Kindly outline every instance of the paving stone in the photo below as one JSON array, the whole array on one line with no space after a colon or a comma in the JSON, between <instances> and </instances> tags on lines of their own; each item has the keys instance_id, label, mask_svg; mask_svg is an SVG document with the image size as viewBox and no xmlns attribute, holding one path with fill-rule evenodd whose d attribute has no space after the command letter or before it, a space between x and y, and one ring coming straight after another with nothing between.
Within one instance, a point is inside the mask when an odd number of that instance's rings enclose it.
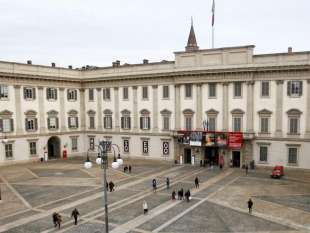
<instances>
[{"instance_id":1,"label":"paving stone","mask_svg":"<svg viewBox=\"0 0 310 233\"><path fill-rule=\"evenodd\" d=\"M100 233L105 232L105 225L103 222L102 224L95 222L90 222L92 223L88 223L80 224L73 228L66 231L64 232L69 233ZM109 226L109 230L113 230L114 227L110 225Z\"/></svg>"},{"instance_id":2,"label":"paving stone","mask_svg":"<svg viewBox=\"0 0 310 233\"><path fill-rule=\"evenodd\" d=\"M39 213L39 211L31 210L27 210L29 211L26 211L19 213L16 214L8 217L1 218L0 221L0 225L9 223L17 220L20 219L31 216L32 215Z\"/></svg>"},{"instance_id":3,"label":"paving stone","mask_svg":"<svg viewBox=\"0 0 310 233\"><path fill-rule=\"evenodd\" d=\"M91 176L84 172L80 170L70 169L31 169L31 171L40 177L63 177L82 178L91 178Z\"/></svg>"}]
</instances>

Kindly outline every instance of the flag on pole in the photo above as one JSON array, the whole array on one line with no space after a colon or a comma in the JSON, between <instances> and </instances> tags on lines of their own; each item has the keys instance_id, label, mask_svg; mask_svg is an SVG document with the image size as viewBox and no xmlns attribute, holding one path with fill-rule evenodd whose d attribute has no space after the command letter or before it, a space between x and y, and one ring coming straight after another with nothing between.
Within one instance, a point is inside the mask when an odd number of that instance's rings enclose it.
<instances>
[{"instance_id":1,"label":"flag on pole","mask_svg":"<svg viewBox=\"0 0 310 233\"><path fill-rule=\"evenodd\" d=\"M215 0L213 0L212 9L212 28L214 26L215 16Z\"/></svg>"}]
</instances>

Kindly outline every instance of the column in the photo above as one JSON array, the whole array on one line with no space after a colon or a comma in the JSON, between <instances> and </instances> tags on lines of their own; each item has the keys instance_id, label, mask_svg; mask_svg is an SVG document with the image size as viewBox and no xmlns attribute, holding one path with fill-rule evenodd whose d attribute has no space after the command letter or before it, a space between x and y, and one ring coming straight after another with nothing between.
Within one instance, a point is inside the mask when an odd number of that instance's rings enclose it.
<instances>
[{"instance_id":1,"label":"column","mask_svg":"<svg viewBox=\"0 0 310 233\"><path fill-rule=\"evenodd\" d=\"M152 87L153 93L153 125L152 129L153 127L153 132L157 132L158 130L158 87L157 85L153 85Z\"/></svg>"},{"instance_id":2,"label":"column","mask_svg":"<svg viewBox=\"0 0 310 233\"><path fill-rule=\"evenodd\" d=\"M21 101L21 86L19 85L14 85L15 93L15 108L16 126L16 134L21 134L23 133L22 122L22 118Z\"/></svg>"},{"instance_id":3,"label":"column","mask_svg":"<svg viewBox=\"0 0 310 233\"><path fill-rule=\"evenodd\" d=\"M134 131L137 131L139 127L138 126L138 108L137 93L137 86L134 86L133 89L133 127Z\"/></svg>"},{"instance_id":4,"label":"column","mask_svg":"<svg viewBox=\"0 0 310 233\"><path fill-rule=\"evenodd\" d=\"M114 87L114 104L115 120L115 129L118 133L120 131L120 127L119 120L120 119L119 112L119 89L118 87Z\"/></svg>"},{"instance_id":5,"label":"column","mask_svg":"<svg viewBox=\"0 0 310 233\"><path fill-rule=\"evenodd\" d=\"M97 92L97 113L98 119L97 117L98 126L98 130L101 131L103 130L103 120L102 103L102 88L96 88Z\"/></svg>"},{"instance_id":6,"label":"column","mask_svg":"<svg viewBox=\"0 0 310 233\"><path fill-rule=\"evenodd\" d=\"M60 127L61 131L66 131L66 114L65 110L66 112L65 105L65 95L64 90L66 89L62 88L59 88L59 92L60 106Z\"/></svg>"},{"instance_id":7,"label":"column","mask_svg":"<svg viewBox=\"0 0 310 233\"><path fill-rule=\"evenodd\" d=\"M83 132L86 128L86 121L85 117L86 119L85 113L86 115L85 110L85 90L86 89L82 88L80 90L80 121L81 125L80 128Z\"/></svg>"},{"instance_id":8,"label":"column","mask_svg":"<svg viewBox=\"0 0 310 233\"><path fill-rule=\"evenodd\" d=\"M223 116L223 131L228 131L229 128L228 127L229 118L228 103L229 99L228 98L228 87L229 83L228 82L224 82L226 83L223 83L223 107L222 105L223 109L222 108Z\"/></svg>"},{"instance_id":9,"label":"column","mask_svg":"<svg viewBox=\"0 0 310 233\"><path fill-rule=\"evenodd\" d=\"M174 110L175 118L175 130L180 130L181 128L180 120L181 114L180 97L180 86L181 85L177 84L175 86L175 112Z\"/></svg>"},{"instance_id":10,"label":"column","mask_svg":"<svg viewBox=\"0 0 310 233\"><path fill-rule=\"evenodd\" d=\"M196 129L202 129L202 84L197 84L196 87L197 87L196 96Z\"/></svg>"},{"instance_id":11,"label":"column","mask_svg":"<svg viewBox=\"0 0 310 233\"><path fill-rule=\"evenodd\" d=\"M38 88L38 93L39 109L39 118L40 130L39 128L40 133L45 133L46 129L46 123L45 112L44 99L45 101L43 90L44 92L44 88L40 86Z\"/></svg>"},{"instance_id":12,"label":"column","mask_svg":"<svg viewBox=\"0 0 310 233\"><path fill-rule=\"evenodd\" d=\"M305 116L306 124L306 128L305 137L310 138L310 80L307 80L307 90L306 107L306 118Z\"/></svg>"},{"instance_id":13,"label":"column","mask_svg":"<svg viewBox=\"0 0 310 233\"><path fill-rule=\"evenodd\" d=\"M283 115L282 117L283 109L283 80L277 80L276 83L277 84L276 91L276 136L278 137L282 137L282 121Z\"/></svg>"},{"instance_id":14,"label":"column","mask_svg":"<svg viewBox=\"0 0 310 233\"><path fill-rule=\"evenodd\" d=\"M253 133L254 131L254 121L253 123L254 117L254 81L250 81L246 83L247 85L247 102L246 119L246 132L249 133Z\"/></svg>"}]
</instances>

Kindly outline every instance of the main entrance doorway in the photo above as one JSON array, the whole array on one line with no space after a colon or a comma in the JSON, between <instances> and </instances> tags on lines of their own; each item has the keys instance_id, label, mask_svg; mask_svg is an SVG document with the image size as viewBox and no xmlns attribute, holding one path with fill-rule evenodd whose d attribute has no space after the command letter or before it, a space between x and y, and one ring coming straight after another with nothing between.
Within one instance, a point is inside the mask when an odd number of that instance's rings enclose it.
<instances>
[{"instance_id":1,"label":"main entrance doorway","mask_svg":"<svg viewBox=\"0 0 310 233\"><path fill-rule=\"evenodd\" d=\"M232 157L233 167L240 167L240 151L232 151Z\"/></svg>"},{"instance_id":2,"label":"main entrance doorway","mask_svg":"<svg viewBox=\"0 0 310 233\"><path fill-rule=\"evenodd\" d=\"M191 164L191 149L187 148L185 148L184 151L184 163L189 164Z\"/></svg>"},{"instance_id":3,"label":"main entrance doorway","mask_svg":"<svg viewBox=\"0 0 310 233\"><path fill-rule=\"evenodd\" d=\"M218 165L219 159L218 147L205 147L205 163L209 165Z\"/></svg>"},{"instance_id":4,"label":"main entrance doorway","mask_svg":"<svg viewBox=\"0 0 310 233\"><path fill-rule=\"evenodd\" d=\"M60 146L60 139L58 137L54 136L52 137L48 140L47 146L48 148L48 159L53 159L60 158L61 149Z\"/></svg>"}]
</instances>

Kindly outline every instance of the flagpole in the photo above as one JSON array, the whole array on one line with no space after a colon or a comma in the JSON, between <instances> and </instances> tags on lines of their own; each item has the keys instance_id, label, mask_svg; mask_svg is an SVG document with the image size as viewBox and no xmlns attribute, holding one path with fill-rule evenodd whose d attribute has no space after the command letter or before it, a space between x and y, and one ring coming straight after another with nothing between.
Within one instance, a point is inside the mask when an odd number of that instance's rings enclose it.
<instances>
[{"instance_id":1,"label":"flagpole","mask_svg":"<svg viewBox=\"0 0 310 233\"><path fill-rule=\"evenodd\" d=\"M212 26L212 48L214 48L214 26Z\"/></svg>"},{"instance_id":2,"label":"flagpole","mask_svg":"<svg viewBox=\"0 0 310 233\"><path fill-rule=\"evenodd\" d=\"M214 48L214 33L215 29L214 31L215 17L215 0L213 0L212 5L212 25L211 23L212 27L212 48Z\"/></svg>"}]
</instances>

